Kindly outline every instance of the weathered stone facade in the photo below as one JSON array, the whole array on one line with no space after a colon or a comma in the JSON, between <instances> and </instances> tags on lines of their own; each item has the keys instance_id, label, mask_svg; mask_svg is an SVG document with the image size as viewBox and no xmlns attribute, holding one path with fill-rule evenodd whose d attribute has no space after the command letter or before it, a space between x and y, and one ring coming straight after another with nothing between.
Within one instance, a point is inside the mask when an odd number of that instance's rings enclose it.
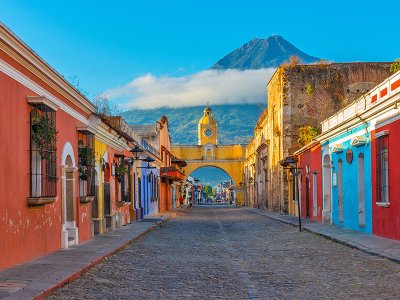
<instances>
[{"instance_id":1,"label":"weathered stone facade","mask_svg":"<svg viewBox=\"0 0 400 300\"><path fill-rule=\"evenodd\" d=\"M267 168L268 146L265 137L268 130L268 126L267 109L265 109L259 118L254 130L254 137L246 147L245 173L246 205L251 207L262 208L266 207L267 191L266 187L268 180Z\"/></svg>"},{"instance_id":2,"label":"weathered stone facade","mask_svg":"<svg viewBox=\"0 0 400 300\"><path fill-rule=\"evenodd\" d=\"M300 127L309 125L320 128L320 122L361 96L377 84L389 76L390 63L336 63L332 64L283 66L278 68L268 84L268 106L267 113L261 118L266 118L264 138L265 148L263 158L265 162L263 166L265 173L265 207L273 211L292 212L288 200L288 177L279 163L283 158L288 156L300 148L298 131ZM260 179L254 178L255 183Z\"/></svg>"}]
</instances>

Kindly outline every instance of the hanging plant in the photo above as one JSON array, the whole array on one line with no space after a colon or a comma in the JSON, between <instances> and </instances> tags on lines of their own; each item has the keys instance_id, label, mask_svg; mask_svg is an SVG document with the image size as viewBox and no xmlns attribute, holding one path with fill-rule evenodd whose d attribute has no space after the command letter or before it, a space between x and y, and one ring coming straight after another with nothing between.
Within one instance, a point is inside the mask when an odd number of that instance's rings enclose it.
<instances>
[{"instance_id":1,"label":"hanging plant","mask_svg":"<svg viewBox=\"0 0 400 300\"><path fill-rule=\"evenodd\" d=\"M93 166L95 161L95 157L94 154L93 149L90 148L85 146L80 146L78 149L79 164L82 166Z\"/></svg>"},{"instance_id":2,"label":"hanging plant","mask_svg":"<svg viewBox=\"0 0 400 300\"><path fill-rule=\"evenodd\" d=\"M123 166L116 166L115 169L115 177L119 183L120 181L121 183L122 176L128 172L128 168Z\"/></svg>"},{"instance_id":3,"label":"hanging plant","mask_svg":"<svg viewBox=\"0 0 400 300\"><path fill-rule=\"evenodd\" d=\"M38 151L42 159L48 159L51 155L51 153L57 151L56 145L58 132L55 127L54 121L52 120L46 115L41 116L37 119L33 120L32 125L32 139L35 143Z\"/></svg>"},{"instance_id":4,"label":"hanging plant","mask_svg":"<svg viewBox=\"0 0 400 300\"><path fill-rule=\"evenodd\" d=\"M86 166L82 166L78 168L79 176L79 178L83 181L89 180L88 179L88 168Z\"/></svg>"}]
</instances>

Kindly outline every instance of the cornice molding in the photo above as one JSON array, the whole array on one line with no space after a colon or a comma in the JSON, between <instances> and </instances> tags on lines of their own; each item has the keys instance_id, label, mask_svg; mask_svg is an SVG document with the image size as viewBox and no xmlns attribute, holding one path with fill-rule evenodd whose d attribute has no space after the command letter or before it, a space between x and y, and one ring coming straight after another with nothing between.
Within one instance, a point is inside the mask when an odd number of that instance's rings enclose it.
<instances>
[{"instance_id":1,"label":"cornice molding","mask_svg":"<svg viewBox=\"0 0 400 300\"><path fill-rule=\"evenodd\" d=\"M14 68L4 61L0 59L0 72L2 72L8 76L12 78L32 91L37 94L48 99L56 105L63 111L75 118L87 126L89 124L89 120L84 116L69 106L64 102L56 97L38 84Z\"/></svg>"},{"instance_id":2,"label":"cornice molding","mask_svg":"<svg viewBox=\"0 0 400 300\"><path fill-rule=\"evenodd\" d=\"M102 123L98 125L96 133L95 138L96 139L101 142L108 146L109 146L119 151L123 151L129 148L126 143L122 142L126 140L122 138L118 141L118 135L115 131L111 129L111 133L109 130L110 129L106 124Z\"/></svg>"},{"instance_id":3,"label":"cornice molding","mask_svg":"<svg viewBox=\"0 0 400 300\"><path fill-rule=\"evenodd\" d=\"M0 21L0 49L4 51L10 57L32 73L81 109L89 114L95 111L95 106L74 87L60 74L20 39L5 26Z\"/></svg>"}]
</instances>

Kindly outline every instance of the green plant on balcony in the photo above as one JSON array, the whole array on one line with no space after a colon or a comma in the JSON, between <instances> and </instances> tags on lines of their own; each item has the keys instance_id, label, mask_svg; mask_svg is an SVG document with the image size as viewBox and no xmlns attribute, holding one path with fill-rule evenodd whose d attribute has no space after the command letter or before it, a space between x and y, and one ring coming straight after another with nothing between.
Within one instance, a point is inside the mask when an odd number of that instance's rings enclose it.
<instances>
[{"instance_id":1,"label":"green plant on balcony","mask_svg":"<svg viewBox=\"0 0 400 300\"><path fill-rule=\"evenodd\" d=\"M79 174L79 178L84 181L88 180L90 170L93 168L94 163L95 159L94 154L92 149L83 145L78 148L79 167L78 170Z\"/></svg>"},{"instance_id":2,"label":"green plant on balcony","mask_svg":"<svg viewBox=\"0 0 400 300\"><path fill-rule=\"evenodd\" d=\"M116 166L115 171L115 177L119 183L120 181L121 183L122 177L122 176L128 172L128 168L124 166Z\"/></svg>"},{"instance_id":3,"label":"green plant on balcony","mask_svg":"<svg viewBox=\"0 0 400 300\"><path fill-rule=\"evenodd\" d=\"M93 151L94 150L90 148L85 146L80 146L78 149L79 164L82 166L93 166L95 161L95 157Z\"/></svg>"},{"instance_id":4,"label":"green plant on balcony","mask_svg":"<svg viewBox=\"0 0 400 300\"><path fill-rule=\"evenodd\" d=\"M32 139L35 144L40 155L42 159L48 159L51 155L51 153L57 150L56 146L57 136L58 132L55 127L54 121L52 120L46 115L41 116L37 119L33 120L32 125Z\"/></svg>"}]
</instances>

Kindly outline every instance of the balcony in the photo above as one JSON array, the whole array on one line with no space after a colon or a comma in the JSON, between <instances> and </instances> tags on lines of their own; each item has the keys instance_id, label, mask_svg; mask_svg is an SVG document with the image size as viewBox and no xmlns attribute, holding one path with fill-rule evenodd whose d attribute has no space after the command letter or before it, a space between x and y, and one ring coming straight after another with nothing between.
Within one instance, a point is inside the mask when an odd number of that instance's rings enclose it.
<instances>
[{"instance_id":1,"label":"balcony","mask_svg":"<svg viewBox=\"0 0 400 300\"><path fill-rule=\"evenodd\" d=\"M182 172L175 167L162 167L160 170L160 176L167 179L175 181L180 181L184 180L185 176Z\"/></svg>"}]
</instances>

